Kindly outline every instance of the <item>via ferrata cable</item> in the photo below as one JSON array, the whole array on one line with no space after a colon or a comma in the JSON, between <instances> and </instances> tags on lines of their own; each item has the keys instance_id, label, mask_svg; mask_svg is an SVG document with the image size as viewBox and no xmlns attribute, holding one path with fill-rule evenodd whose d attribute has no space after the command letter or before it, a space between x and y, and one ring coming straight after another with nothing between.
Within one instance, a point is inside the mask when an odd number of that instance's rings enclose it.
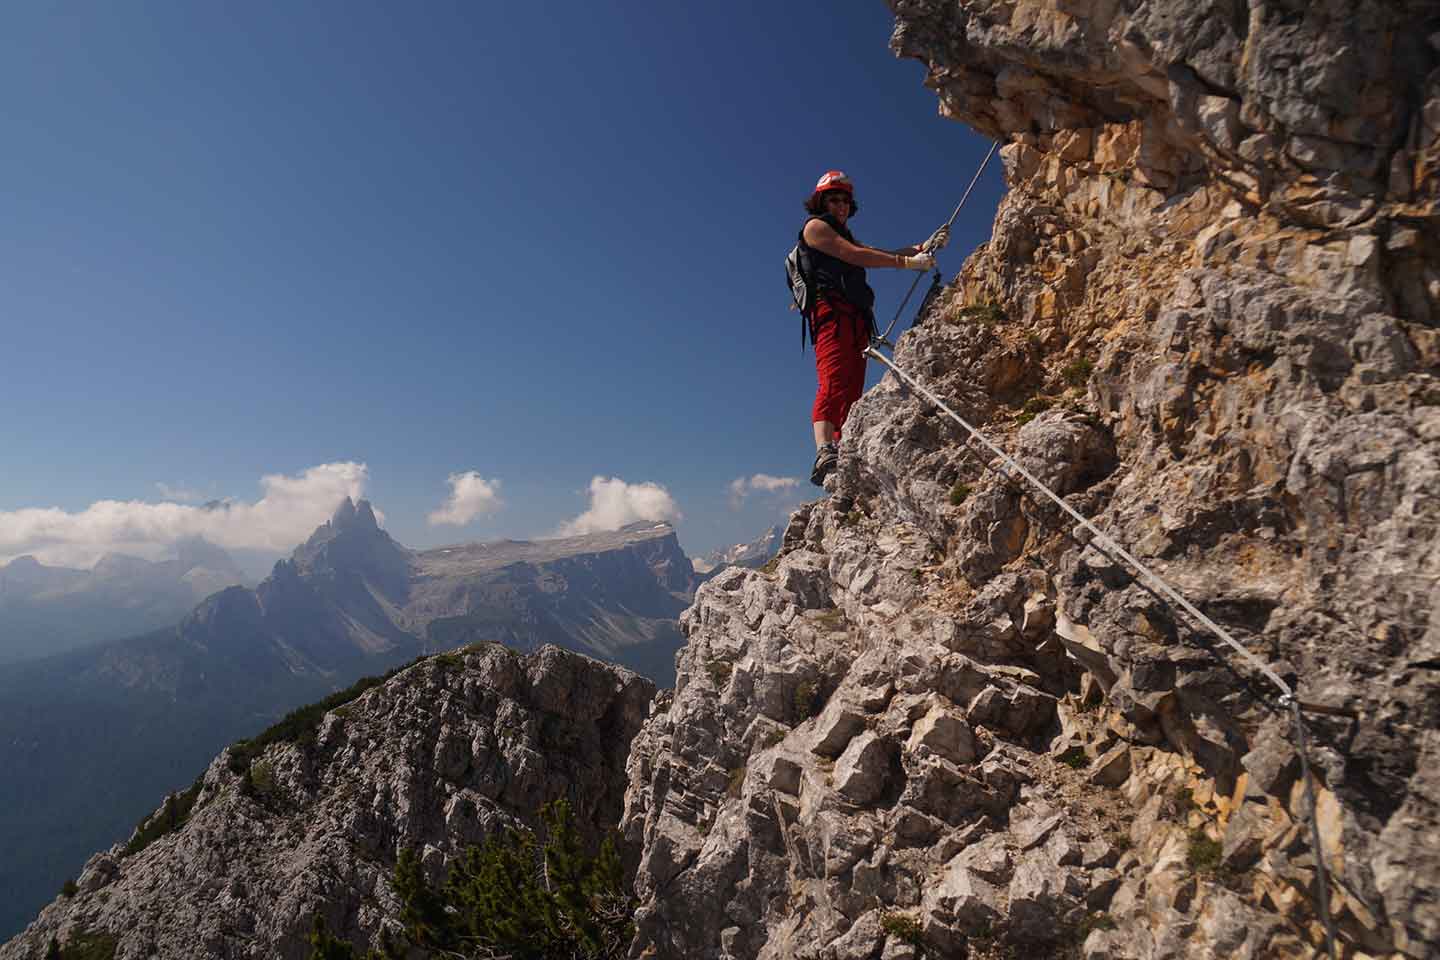
<instances>
[{"instance_id":1,"label":"via ferrata cable","mask_svg":"<svg viewBox=\"0 0 1440 960\"><path fill-rule=\"evenodd\" d=\"M998 141L994 141L958 204L944 226L948 227L952 225L994 153L998 145ZM882 341L887 339L912 296L923 274L919 273L915 278L909 290L896 312L895 316L879 338ZM935 276L939 277L939 272L937 268Z\"/></svg>"}]
</instances>

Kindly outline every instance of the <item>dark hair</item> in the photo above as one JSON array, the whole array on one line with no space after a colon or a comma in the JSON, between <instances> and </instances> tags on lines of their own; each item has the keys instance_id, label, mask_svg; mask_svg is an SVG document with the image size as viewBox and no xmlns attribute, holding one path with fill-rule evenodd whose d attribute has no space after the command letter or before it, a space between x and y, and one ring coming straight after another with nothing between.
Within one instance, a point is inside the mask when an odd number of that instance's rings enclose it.
<instances>
[{"instance_id":1,"label":"dark hair","mask_svg":"<svg viewBox=\"0 0 1440 960\"><path fill-rule=\"evenodd\" d=\"M824 200L826 193L837 192L844 192L832 190L813 194L805 201L804 208L807 213L814 215L824 215L826 212ZM849 218L855 216L859 208L852 194L848 194L850 202Z\"/></svg>"}]
</instances>

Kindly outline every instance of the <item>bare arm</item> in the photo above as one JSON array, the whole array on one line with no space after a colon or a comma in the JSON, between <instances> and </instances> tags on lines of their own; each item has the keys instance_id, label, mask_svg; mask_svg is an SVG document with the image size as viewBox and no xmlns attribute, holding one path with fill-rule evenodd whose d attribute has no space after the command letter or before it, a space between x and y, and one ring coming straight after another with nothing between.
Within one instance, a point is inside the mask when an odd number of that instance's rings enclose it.
<instances>
[{"instance_id":1,"label":"bare arm","mask_svg":"<svg viewBox=\"0 0 1440 960\"><path fill-rule=\"evenodd\" d=\"M919 252L919 247L906 247L892 252L851 243L837 233L830 225L819 219L813 219L805 224L803 235L808 246L855 266L870 268L899 268L903 266L898 258L902 256L910 256Z\"/></svg>"}]
</instances>

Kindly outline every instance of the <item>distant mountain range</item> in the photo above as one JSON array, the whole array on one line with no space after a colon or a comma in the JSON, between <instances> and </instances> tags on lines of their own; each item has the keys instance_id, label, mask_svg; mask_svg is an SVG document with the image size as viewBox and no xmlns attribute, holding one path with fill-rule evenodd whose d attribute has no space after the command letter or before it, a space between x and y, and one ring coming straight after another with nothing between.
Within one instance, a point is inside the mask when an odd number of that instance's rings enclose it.
<instances>
[{"instance_id":1,"label":"distant mountain range","mask_svg":"<svg viewBox=\"0 0 1440 960\"><path fill-rule=\"evenodd\" d=\"M708 578L727 566L762 567L778 553L784 528L776 524L755 540L712 552L694 560L693 565L695 570Z\"/></svg>"},{"instance_id":2,"label":"distant mountain range","mask_svg":"<svg viewBox=\"0 0 1440 960\"><path fill-rule=\"evenodd\" d=\"M674 654L684 644L676 620L693 596L697 576L668 524L640 524L614 532L558 540L462 545L418 552L403 548L378 527L370 503L348 501L257 588L229 587L206 598L175 626L0 670L0 891L0 940L12 933L75 872L90 852L124 837L159 794L186 784L223 745L261 730L287 711L418 656L482 640L496 640L526 652L549 642L631 667L664 685L674 685ZM21 564L21 578L37 565Z\"/></svg>"},{"instance_id":3,"label":"distant mountain range","mask_svg":"<svg viewBox=\"0 0 1440 960\"><path fill-rule=\"evenodd\" d=\"M56 654L89 643L145 632L176 623L199 601L224 587L245 583L245 575L226 551L198 537L177 543L174 556L158 563L120 554L107 554L90 570L43 565L34 556L21 556L0 567L0 664Z\"/></svg>"}]
</instances>

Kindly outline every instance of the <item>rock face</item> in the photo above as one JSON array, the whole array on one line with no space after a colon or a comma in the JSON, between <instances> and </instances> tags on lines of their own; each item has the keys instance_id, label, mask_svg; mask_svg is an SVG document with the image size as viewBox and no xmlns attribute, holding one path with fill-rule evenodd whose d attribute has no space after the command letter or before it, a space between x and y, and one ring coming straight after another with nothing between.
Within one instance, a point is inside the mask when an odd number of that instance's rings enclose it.
<instances>
[{"instance_id":1,"label":"rock face","mask_svg":"<svg viewBox=\"0 0 1440 960\"><path fill-rule=\"evenodd\" d=\"M235 748L225 751L207 768L183 825L131 854L121 844L91 858L78 878L74 896L58 898L19 936L0 948L0 960L41 958L52 936L63 945L86 934L113 937L117 960L146 957L304 959L314 916L359 946L377 941L382 924L400 911L390 880L400 850L416 848L433 880L464 847L510 825L532 824L539 806L554 799L568 799L580 832L592 841L619 823L627 746L644 717L655 686L632 672L551 646L525 657L494 643L422 661L325 716L311 739L273 744L261 754L241 760Z\"/></svg>"},{"instance_id":2,"label":"rock face","mask_svg":"<svg viewBox=\"0 0 1440 960\"><path fill-rule=\"evenodd\" d=\"M1440 575L1440 18L1434 3L1393 0L1114 3L1110 0L894 0L896 53L923 61L944 113L1001 140L1008 190L993 230L924 325L901 338L893 358L1241 641L1310 705L1306 725L1332 926L1346 955L1428 957L1440 952ZM1327 937L1295 730L1273 684L1206 630L1176 611L921 398L888 376L851 410L834 495L793 515L774 573L729 569L702 587L681 623L688 636L675 691L638 736L630 761L626 833L641 849L638 958L877 958L1048 953L1100 958L1311 957Z\"/></svg>"}]
</instances>

